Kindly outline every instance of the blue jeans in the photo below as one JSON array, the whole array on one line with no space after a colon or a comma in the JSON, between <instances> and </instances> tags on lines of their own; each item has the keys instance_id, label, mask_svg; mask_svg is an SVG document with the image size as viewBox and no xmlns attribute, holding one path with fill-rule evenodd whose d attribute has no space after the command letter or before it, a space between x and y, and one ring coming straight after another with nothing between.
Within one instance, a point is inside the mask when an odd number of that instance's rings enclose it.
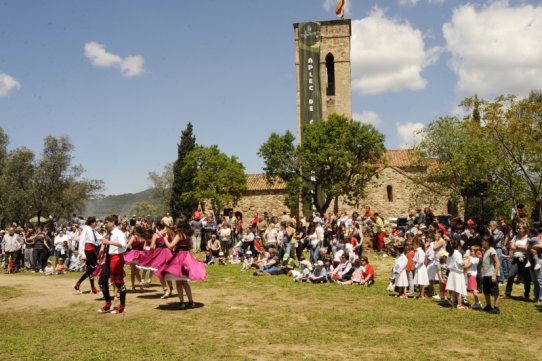
<instances>
[{"instance_id":1,"label":"blue jeans","mask_svg":"<svg viewBox=\"0 0 542 361\"><path fill-rule=\"evenodd\" d=\"M279 268L276 266L265 266L261 268L261 271L268 273L271 275L278 275L279 273Z\"/></svg>"},{"instance_id":2,"label":"blue jeans","mask_svg":"<svg viewBox=\"0 0 542 361\"><path fill-rule=\"evenodd\" d=\"M505 274L508 275L509 269L508 259L506 265L505 264L503 260L503 255L502 248L497 248L494 250L496 250L498 257L500 266L499 273L498 281L500 284L504 284L505 278ZM506 268L506 273L505 270L505 266Z\"/></svg>"},{"instance_id":3,"label":"blue jeans","mask_svg":"<svg viewBox=\"0 0 542 361\"><path fill-rule=\"evenodd\" d=\"M291 242L286 242L288 243L284 243L284 254L289 256L290 256L291 248Z\"/></svg>"},{"instance_id":4,"label":"blue jeans","mask_svg":"<svg viewBox=\"0 0 542 361\"><path fill-rule=\"evenodd\" d=\"M321 245L316 246L312 251L311 249L311 262L314 263L318 260L321 247Z\"/></svg>"}]
</instances>

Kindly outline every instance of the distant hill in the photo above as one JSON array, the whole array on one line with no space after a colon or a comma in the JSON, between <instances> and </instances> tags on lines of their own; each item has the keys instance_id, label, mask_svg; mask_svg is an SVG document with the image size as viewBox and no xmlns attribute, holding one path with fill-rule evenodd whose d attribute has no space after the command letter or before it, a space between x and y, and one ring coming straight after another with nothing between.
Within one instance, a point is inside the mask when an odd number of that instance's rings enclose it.
<instances>
[{"instance_id":1,"label":"distant hill","mask_svg":"<svg viewBox=\"0 0 542 361\"><path fill-rule=\"evenodd\" d=\"M99 218L103 218L110 214L128 215L134 204L141 201L152 202L150 189L146 190L138 193L129 193L118 195L112 195L97 199L90 200L84 208L82 214L84 217L91 216L95 216Z\"/></svg>"}]
</instances>

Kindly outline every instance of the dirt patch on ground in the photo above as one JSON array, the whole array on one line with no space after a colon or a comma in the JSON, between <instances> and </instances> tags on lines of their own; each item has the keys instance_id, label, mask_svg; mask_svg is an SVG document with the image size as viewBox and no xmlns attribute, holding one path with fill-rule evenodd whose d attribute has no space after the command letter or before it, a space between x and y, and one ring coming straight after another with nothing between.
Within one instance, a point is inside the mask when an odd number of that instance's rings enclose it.
<instances>
[{"instance_id":1,"label":"dirt patch on ground","mask_svg":"<svg viewBox=\"0 0 542 361\"><path fill-rule=\"evenodd\" d=\"M5 293L9 293L9 297L2 301L2 311L21 311L27 309L56 309L82 303L87 304L94 309L102 304L100 295L91 294L88 279L81 288L84 294L78 294L73 288L75 279L59 276L48 277L39 275L34 276L13 274L11 275L2 275L0 277L0 291L6 286ZM180 302L174 289L174 296L167 299L160 299L163 293L161 287L155 279L154 284L149 288L133 293L128 290L127 299L127 310L131 313L154 309L158 310L162 307L169 305L172 309ZM211 290L194 288L194 296L199 306L205 305L214 300L217 293Z\"/></svg>"}]
</instances>

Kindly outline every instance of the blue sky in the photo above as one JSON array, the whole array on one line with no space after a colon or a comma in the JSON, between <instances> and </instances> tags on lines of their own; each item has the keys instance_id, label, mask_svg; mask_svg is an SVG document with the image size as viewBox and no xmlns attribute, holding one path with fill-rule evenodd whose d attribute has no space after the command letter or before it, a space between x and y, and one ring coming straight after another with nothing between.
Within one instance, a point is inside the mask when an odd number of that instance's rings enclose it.
<instances>
[{"instance_id":1,"label":"blue sky","mask_svg":"<svg viewBox=\"0 0 542 361\"><path fill-rule=\"evenodd\" d=\"M149 186L148 171L160 171L165 164L174 160L180 133L188 121L193 123L198 143L205 145L217 144L224 153L238 156L250 174L260 172L263 164L256 151L272 132L296 131L295 53L292 22L336 19L333 0L145 1L0 1L0 126L10 135L10 149L27 146L39 154L45 135L68 135L75 146L74 161L86 167L85 177L105 180L107 194L142 191ZM386 146L391 149L409 146L417 141L414 132L437 117L456 112L459 100L474 93L490 98L502 93L526 94L530 89L542 88L542 4L528 1L494 1L408 0L386 1L351 0L347 5L353 28L352 50L353 110L355 119L373 124L386 135Z\"/></svg>"}]
</instances>

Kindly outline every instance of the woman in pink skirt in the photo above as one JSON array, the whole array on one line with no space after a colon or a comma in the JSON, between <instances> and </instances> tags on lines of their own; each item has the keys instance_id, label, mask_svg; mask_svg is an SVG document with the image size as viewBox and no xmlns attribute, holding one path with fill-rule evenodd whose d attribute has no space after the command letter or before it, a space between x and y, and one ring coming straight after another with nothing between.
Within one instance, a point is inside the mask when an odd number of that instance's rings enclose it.
<instances>
[{"instance_id":1,"label":"woman in pink skirt","mask_svg":"<svg viewBox=\"0 0 542 361\"><path fill-rule=\"evenodd\" d=\"M166 242L169 243L170 239L168 234L164 226L160 221L156 226L156 231L152 238L149 253L147 257L139 262L138 268L155 272L163 266L166 262L172 258L173 254L171 250L167 246ZM164 294L161 298L167 298L172 295L173 286L171 281L167 282L168 288L164 279L160 279Z\"/></svg>"},{"instance_id":2,"label":"woman in pink skirt","mask_svg":"<svg viewBox=\"0 0 542 361\"><path fill-rule=\"evenodd\" d=\"M139 270L136 266L139 262L147 257L149 252L144 250L146 239L145 235L147 232L140 226L134 227L134 233L131 237L127 246L127 248L130 250L124 254L124 262L130 266L131 274L131 278L132 292L135 292L135 281L136 277L142 290L143 286L141 276Z\"/></svg>"},{"instance_id":3,"label":"woman in pink skirt","mask_svg":"<svg viewBox=\"0 0 542 361\"><path fill-rule=\"evenodd\" d=\"M188 282L190 280L206 280L206 271L204 263L194 258L190 252L191 244L191 237L192 230L185 216L177 219L176 228L177 233L172 242L166 241L167 246L175 252L174 256L155 273L162 280L175 280L180 302L179 308L183 309L194 306L191 288ZM188 304L184 304L183 289L186 293L188 298Z\"/></svg>"}]
</instances>

